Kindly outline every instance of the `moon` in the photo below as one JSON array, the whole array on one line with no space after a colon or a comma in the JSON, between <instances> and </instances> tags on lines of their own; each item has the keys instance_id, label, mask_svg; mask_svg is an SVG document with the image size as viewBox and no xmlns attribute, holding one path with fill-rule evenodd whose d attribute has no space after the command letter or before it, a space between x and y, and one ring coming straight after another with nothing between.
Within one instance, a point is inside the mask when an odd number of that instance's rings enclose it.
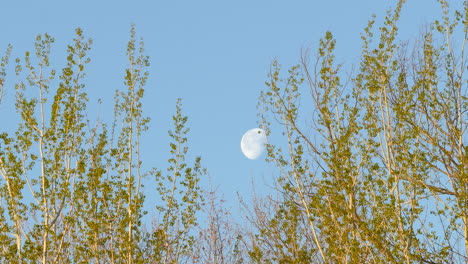
<instances>
[{"instance_id":1,"label":"moon","mask_svg":"<svg viewBox=\"0 0 468 264\"><path fill-rule=\"evenodd\" d=\"M264 151L267 140L265 132L261 129L259 128L255 128L247 131L243 136L241 140L241 149L243 154L248 158L252 160L257 159L263 152Z\"/></svg>"}]
</instances>

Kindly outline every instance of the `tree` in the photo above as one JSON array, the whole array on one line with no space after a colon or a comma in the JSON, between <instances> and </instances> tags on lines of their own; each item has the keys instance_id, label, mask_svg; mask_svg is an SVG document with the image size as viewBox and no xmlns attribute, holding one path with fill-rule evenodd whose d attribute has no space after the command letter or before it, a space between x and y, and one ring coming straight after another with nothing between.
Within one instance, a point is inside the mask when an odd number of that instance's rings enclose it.
<instances>
[{"instance_id":1,"label":"tree","mask_svg":"<svg viewBox=\"0 0 468 264\"><path fill-rule=\"evenodd\" d=\"M467 67L463 41L457 51L451 41L458 33L464 41L468 32L468 3L464 1L464 10L450 16L447 1L439 1L444 14L442 21L435 21L419 42L411 46L397 41L397 23L405 1L399 1L395 9L388 12L376 38L373 32L374 19L370 21L362 36L363 44L360 66L348 81L343 81L343 67L335 62L334 51L336 43L331 32L327 32L320 42L315 61L311 64L307 53L303 54L300 64L290 68L285 79L281 78L281 68L277 61L273 62L267 89L260 96L261 123L269 135L274 129L271 119L276 119L283 129L285 137L285 150L273 145L268 145L268 160L276 164L279 170L278 190L282 195L281 199L272 203L276 208L270 213L263 213L253 221L257 232L253 245L258 245L258 239L271 243L252 247L251 255L254 262L280 261L272 248L311 248L306 252L316 252L321 257L313 262L334 263L466 263L468 254L467 212L466 141L467 92L464 71ZM292 240L283 235L284 224L278 226L278 219L284 219L286 213L301 223L307 235L304 241ZM298 263L298 260L280 260L284 263ZM433 39L440 35L441 45Z\"/></svg>"},{"instance_id":2,"label":"tree","mask_svg":"<svg viewBox=\"0 0 468 264\"><path fill-rule=\"evenodd\" d=\"M1 103L3 96L3 90L5 78L6 75L5 68L7 65L8 64L10 55L11 55L12 47L11 45L8 45L5 55L0 58L0 103Z\"/></svg>"},{"instance_id":3,"label":"tree","mask_svg":"<svg viewBox=\"0 0 468 264\"><path fill-rule=\"evenodd\" d=\"M176 104L176 113L173 117L174 125L174 130L168 131L171 138L170 149L171 157L168 161L167 175L163 175L161 171L154 169L153 172L157 183L156 189L160 196L163 203L156 207L159 212L162 216L162 219L157 219L146 245L148 254L147 258L157 260L158 263L191 263L191 259L194 253L196 241L194 235L194 228L198 225L197 218L197 214L200 210L203 199L199 182L202 175L206 174L206 169L201 166L201 157L196 157L192 167L186 163L186 156L189 149L187 145L188 140L186 136L189 130L185 125L189 117L182 115L182 105L180 97Z\"/></svg>"},{"instance_id":4,"label":"tree","mask_svg":"<svg viewBox=\"0 0 468 264\"><path fill-rule=\"evenodd\" d=\"M135 31L133 26L127 47L128 67L125 72L126 91L116 91L115 116L110 135L106 124L98 121L94 128L86 118L87 95L84 90L86 77L85 66L91 61L87 54L93 42L83 36L83 31L78 28L72 45L68 46L67 63L56 80L56 70L51 67L49 60L54 38L47 34L37 35L34 53L26 52L23 59L16 59L16 73L20 81L16 85L16 109L21 119L14 136L3 132L0 137L0 171L2 178L0 185L1 202L0 219L1 236L0 243L0 262L11 263L35 262L39 263L143 263L141 219L145 213L142 209L144 199L141 180L144 175L141 171L140 136L146 130L149 119L142 116L141 103L148 74L145 69L149 64L147 56L143 55L144 49L142 40L136 46ZM11 50L10 45L1 63L0 80L3 88L5 69Z\"/></svg>"},{"instance_id":5,"label":"tree","mask_svg":"<svg viewBox=\"0 0 468 264\"><path fill-rule=\"evenodd\" d=\"M203 214L201 218L204 225L199 228L199 232L196 238L197 242L195 246L195 250L192 263L210 263L217 264L240 263L244 263L244 255L241 251L242 233L239 226L235 224L229 211L223 207L225 201L219 197L218 190L213 188L210 183L210 190L204 192L205 202L202 208Z\"/></svg>"},{"instance_id":6,"label":"tree","mask_svg":"<svg viewBox=\"0 0 468 264\"><path fill-rule=\"evenodd\" d=\"M92 126L86 112L88 99L85 91L86 65L91 61L87 54L92 44L91 39L85 39L83 31L78 28L73 42L67 49L67 63L57 80L57 75L49 60L55 38L47 34L37 35L34 53L27 51L23 59L16 59L16 71L19 81L16 85L16 109L21 119L14 135L0 133L0 198L0 262L8 263L145 263L148 259L160 263L177 263L187 261L193 255L194 243L194 228L197 224L196 216L202 203L199 181L205 170L201 165L201 158L197 157L192 167L188 166L185 159L188 152L186 123L188 118L182 115L181 100L177 100L174 128L169 134L173 141L170 145L172 157L169 161L168 175L164 176L155 168L151 173L156 176L156 189L160 194L162 204L157 206L164 218L149 233L142 224L144 196L142 178L149 173L142 172L142 159L140 151L140 139L150 120L143 116L141 101L148 76L149 57L144 54L144 40L137 42L135 29L132 25L127 46L128 65L124 77L125 91L116 91L113 121L110 126L99 120ZM3 89L5 70L12 49L10 45L0 63L0 88Z\"/></svg>"},{"instance_id":7,"label":"tree","mask_svg":"<svg viewBox=\"0 0 468 264\"><path fill-rule=\"evenodd\" d=\"M155 168L145 173L142 166L141 137L151 120L143 115L142 102L148 76L149 59L144 53L144 40L137 41L135 27L131 28L127 51L128 65L123 76L125 89L115 92L114 118L110 124L99 120L92 126L87 115L86 73L92 41L78 27L71 45L67 46L66 66L57 71L50 61L54 38L47 34L38 35L33 51L16 60L15 106L19 119L15 133L0 132L0 263L352 263L466 263L468 259L468 167L467 122L468 107L465 44L468 34L468 1L464 2L463 11L451 11L446 1L439 0L443 15L441 20L433 22L417 42L397 42L398 22L405 1L401 0L387 14L376 35L373 18L363 32L360 66L346 78L344 67L335 60L336 41L330 31L321 39L315 57L303 53L299 64L293 66L284 74L278 61L273 61L266 90L261 93L259 105L261 124L268 135L282 129L284 142L269 142L267 160L278 167L276 192L263 198L255 197L251 205L243 204L249 211L246 218L250 223L250 231L233 223L215 190L203 191L200 180L207 173L199 157L189 161L188 117L183 114L181 99L177 101L170 138L166 172ZM147 176L154 176L154 186L148 186L159 194L160 202L154 207L160 215L148 229L142 222L145 212L142 179ZM0 61L0 100L5 84L6 68L13 48L9 45Z\"/></svg>"}]
</instances>

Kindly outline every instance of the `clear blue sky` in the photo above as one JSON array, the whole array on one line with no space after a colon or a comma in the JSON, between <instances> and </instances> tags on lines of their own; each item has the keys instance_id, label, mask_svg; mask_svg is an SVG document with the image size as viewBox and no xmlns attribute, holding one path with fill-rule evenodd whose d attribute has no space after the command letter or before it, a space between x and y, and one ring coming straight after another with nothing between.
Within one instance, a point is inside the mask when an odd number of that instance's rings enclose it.
<instances>
[{"instance_id":1,"label":"clear blue sky","mask_svg":"<svg viewBox=\"0 0 468 264\"><path fill-rule=\"evenodd\" d=\"M144 101L145 114L152 118L150 129L144 137L144 164L149 167L156 166L162 168L168 157L168 140L167 131L171 126L177 96L183 99L183 110L189 117L191 157L201 155L214 184L220 186L219 190L230 201L237 199L235 193L248 194L251 190L251 179L255 180L257 190L263 192L269 190L262 184L270 182L274 170L261 159L252 161L243 156L240 150L240 140L243 133L249 129L257 127L256 106L259 93L263 89L271 60L276 57L285 68L298 62L301 48L315 49L319 39L326 30L331 30L337 40L337 60L348 65L357 62L360 49L360 35L372 14L377 14L377 27L385 15L385 10L397 1L359 0L292 0L180 1L141 1L93 1L87 0L75 1L53 0L5 1L1 4L0 24L2 28L0 39L0 51L4 51L9 42L15 47L13 57L21 56L25 50L32 50L36 34L47 32L56 38L54 64L61 67L65 60L64 55L66 44L71 41L76 27L81 27L94 42L91 54L92 62L88 69L87 91L90 97L89 112L96 111L97 98L103 98L102 114L109 122L112 116L112 100L115 88L123 88L123 72L126 66L125 47L129 34L130 24L135 23L138 35L144 38L147 54L151 57L150 76ZM417 38L421 29L442 12L435 0L410 0L403 12L400 24L402 40ZM13 95L14 74L11 70L7 79L4 102L0 109L0 115L3 124L15 124L18 117L8 113Z\"/></svg>"}]
</instances>

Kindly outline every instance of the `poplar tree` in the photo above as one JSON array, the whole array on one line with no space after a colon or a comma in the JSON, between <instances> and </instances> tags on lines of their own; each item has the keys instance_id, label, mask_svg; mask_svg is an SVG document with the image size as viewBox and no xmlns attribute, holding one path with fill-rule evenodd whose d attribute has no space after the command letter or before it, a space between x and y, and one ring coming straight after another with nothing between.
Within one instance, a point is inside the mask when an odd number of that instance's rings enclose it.
<instances>
[{"instance_id":1,"label":"poplar tree","mask_svg":"<svg viewBox=\"0 0 468 264\"><path fill-rule=\"evenodd\" d=\"M168 161L167 173L163 174L160 170L154 169L153 172L156 182L156 190L163 203L155 206L160 216L155 222L151 231L148 235L147 246L148 258L153 259L158 263L192 263L192 259L197 241L195 241L195 228L198 224L197 217L200 210L203 199L200 184L200 177L206 174L206 169L201 166L201 156L196 156L192 166L187 163L189 148L187 134L190 130L185 126L188 119L182 112L182 103L180 97L176 103L176 112L172 119L174 123L174 127L168 133L171 139L169 144L171 157Z\"/></svg>"},{"instance_id":2,"label":"poplar tree","mask_svg":"<svg viewBox=\"0 0 468 264\"><path fill-rule=\"evenodd\" d=\"M467 104L465 43L468 32L468 2L464 2L462 11L451 11L446 1L441 0L442 19L432 23L419 41L412 44L397 41L398 21L405 1L399 1L395 8L388 11L383 23L375 33L373 18L363 32L360 65L348 80L342 65L336 62L334 53L337 43L330 31L325 34L312 61L308 54L303 54L300 63L290 68L285 76L278 61L274 61L266 89L260 96L261 123L269 135L278 126L283 127L284 143L268 146L268 160L278 166L278 190L282 197L271 206L253 207L257 217L253 220L256 236L251 241L250 257L253 262L314 263L466 263L468 253L466 151ZM290 219L303 229L303 241L292 239L283 232L289 225L282 219ZM300 254L300 248L307 248L305 256ZM462 40L458 45L453 45L454 40ZM262 208L273 208L268 212Z\"/></svg>"},{"instance_id":3,"label":"poplar tree","mask_svg":"<svg viewBox=\"0 0 468 264\"><path fill-rule=\"evenodd\" d=\"M133 26L127 47L128 67L125 72L124 83L127 89L116 93L115 102L115 117L110 134L106 125L99 120L94 127L87 118L87 95L84 90L86 77L85 69L90 60L87 54L93 41L85 38L81 29L77 28L73 43L67 47L66 65L58 77L55 69L51 66L50 59L54 38L47 34L37 35L34 52L27 51L22 59L16 59L16 73L19 80L16 84L16 108L20 121L13 135L2 133L0 148L0 170L2 177L0 184L1 200L0 225L2 229L0 258L2 262L13 263L127 263L142 262L142 251L139 246L143 239L141 235L141 219L145 213L142 208L144 199L141 180L144 175L141 171L140 136L146 130L149 119L143 116L141 102L148 73L145 69L149 64L142 42L137 43ZM1 84L3 89L6 64L11 51L10 46L2 60L0 71Z\"/></svg>"}]
</instances>

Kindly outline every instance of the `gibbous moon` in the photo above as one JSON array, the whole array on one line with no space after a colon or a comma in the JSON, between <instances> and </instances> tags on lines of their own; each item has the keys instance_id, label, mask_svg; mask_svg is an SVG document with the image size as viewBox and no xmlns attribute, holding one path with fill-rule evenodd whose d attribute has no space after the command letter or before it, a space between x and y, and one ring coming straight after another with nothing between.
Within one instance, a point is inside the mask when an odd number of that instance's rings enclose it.
<instances>
[{"instance_id":1,"label":"gibbous moon","mask_svg":"<svg viewBox=\"0 0 468 264\"><path fill-rule=\"evenodd\" d=\"M248 158L253 160L258 158L263 152L264 151L266 142L267 142L266 137L265 131L259 128L253 128L255 129L248 130L243 136L241 140L241 149L244 155Z\"/></svg>"}]
</instances>

